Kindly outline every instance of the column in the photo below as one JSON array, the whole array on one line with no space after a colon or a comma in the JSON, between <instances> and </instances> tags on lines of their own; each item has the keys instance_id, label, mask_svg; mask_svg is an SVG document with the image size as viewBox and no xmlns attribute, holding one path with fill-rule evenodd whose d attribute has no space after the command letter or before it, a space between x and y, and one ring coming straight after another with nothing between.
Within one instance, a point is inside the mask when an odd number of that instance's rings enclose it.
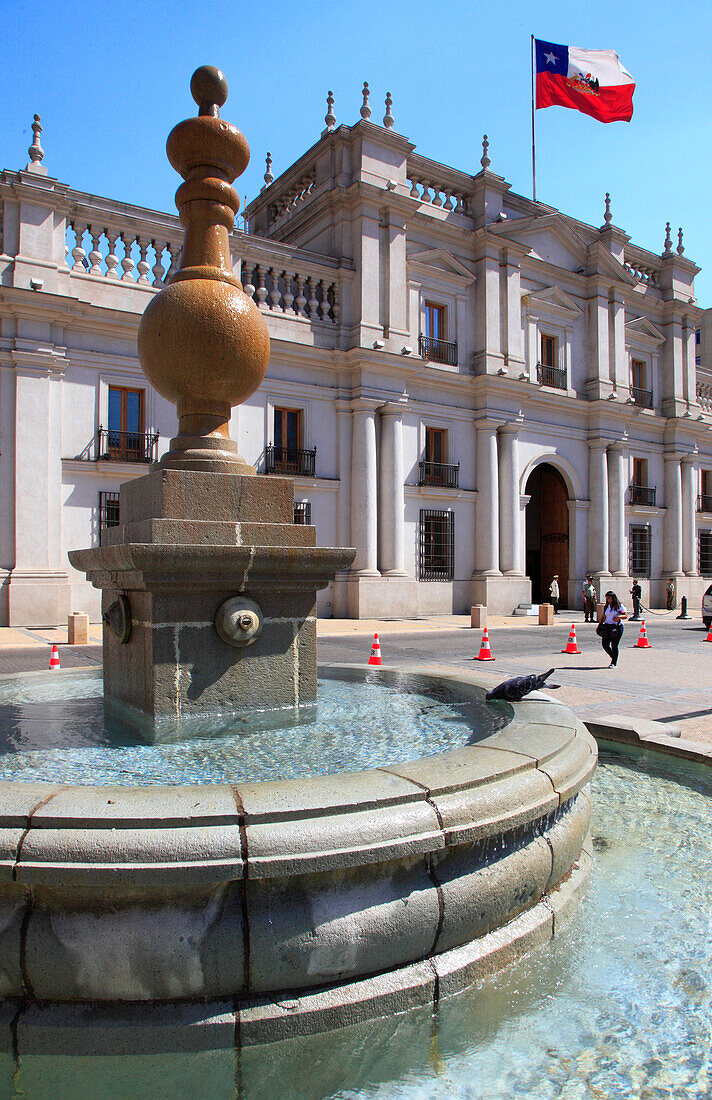
<instances>
[{"instance_id":1,"label":"column","mask_svg":"<svg viewBox=\"0 0 712 1100\"><path fill-rule=\"evenodd\" d=\"M600 440L591 440L589 444L589 496L590 500L588 545L589 553L589 568L596 574L609 576L608 539L608 477L607 444Z\"/></svg>"},{"instance_id":2,"label":"column","mask_svg":"<svg viewBox=\"0 0 712 1100\"><path fill-rule=\"evenodd\" d=\"M665 497L664 502L665 508L663 550L663 571L666 577L676 574L682 575L682 484L680 458L676 453L665 454L664 491Z\"/></svg>"},{"instance_id":3,"label":"column","mask_svg":"<svg viewBox=\"0 0 712 1100\"><path fill-rule=\"evenodd\" d=\"M682 568L687 576L697 576L696 533L696 499L695 488L696 474L693 459L682 460L681 469L681 483L682 531Z\"/></svg>"},{"instance_id":4,"label":"column","mask_svg":"<svg viewBox=\"0 0 712 1100\"><path fill-rule=\"evenodd\" d=\"M523 575L521 562L520 511L518 438L519 422L504 424L499 430L499 562L501 573Z\"/></svg>"},{"instance_id":5,"label":"column","mask_svg":"<svg viewBox=\"0 0 712 1100\"><path fill-rule=\"evenodd\" d=\"M353 404L351 475L351 539L357 551L351 571L364 575L378 576L377 563L377 475L375 404L357 400Z\"/></svg>"},{"instance_id":6,"label":"column","mask_svg":"<svg viewBox=\"0 0 712 1100\"><path fill-rule=\"evenodd\" d=\"M489 420L476 421L476 482L477 486L475 540L475 575L500 575L499 564L499 512L498 501L499 491L497 439L497 424Z\"/></svg>"},{"instance_id":7,"label":"column","mask_svg":"<svg viewBox=\"0 0 712 1100\"><path fill-rule=\"evenodd\" d=\"M627 453L621 444L613 444L608 449L609 531L608 535L609 553L609 569L613 575L626 576L627 572L625 556L625 492L627 485Z\"/></svg>"},{"instance_id":8,"label":"column","mask_svg":"<svg viewBox=\"0 0 712 1100\"><path fill-rule=\"evenodd\" d=\"M381 421L381 432L379 464L378 530L379 534L379 567L382 574L392 576L407 576L404 566L404 473L402 407L398 405L385 405L380 407Z\"/></svg>"}]
</instances>

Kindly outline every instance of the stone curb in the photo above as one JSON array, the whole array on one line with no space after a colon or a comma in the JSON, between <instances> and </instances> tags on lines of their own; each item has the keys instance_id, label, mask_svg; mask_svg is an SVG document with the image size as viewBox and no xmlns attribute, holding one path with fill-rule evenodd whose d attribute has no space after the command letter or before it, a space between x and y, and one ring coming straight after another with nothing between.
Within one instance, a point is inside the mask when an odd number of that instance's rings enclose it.
<instances>
[{"instance_id":1,"label":"stone curb","mask_svg":"<svg viewBox=\"0 0 712 1100\"><path fill-rule=\"evenodd\" d=\"M681 737L681 727L648 719L611 714L595 720L583 720L587 729L598 742L627 745L656 753L696 762L712 768L712 745Z\"/></svg>"}]
</instances>

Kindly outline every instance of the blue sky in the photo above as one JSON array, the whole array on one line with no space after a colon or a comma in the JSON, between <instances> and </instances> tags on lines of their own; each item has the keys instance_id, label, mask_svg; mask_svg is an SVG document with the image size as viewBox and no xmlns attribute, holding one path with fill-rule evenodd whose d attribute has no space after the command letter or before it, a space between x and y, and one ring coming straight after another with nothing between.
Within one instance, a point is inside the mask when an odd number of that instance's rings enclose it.
<instances>
[{"instance_id":1,"label":"blue sky","mask_svg":"<svg viewBox=\"0 0 712 1100\"><path fill-rule=\"evenodd\" d=\"M633 122L603 125L579 113L556 107L537 112L537 198L594 225L602 225L604 193L611 191L614 220L641 246L661 252L666 221L684 228L686 255L704 268L696 283L700 305L712 306L712 219L710 215L712 80L709 49L712 5L701 0L570 3L452 0L445 6L431 0L336 0L308 5L286 0L204 0L200 4L161 0L93 0L2 0L4 109L0 113L0 166L14 169L26 165L33 112L42 114L45 163L50 173L74 188L171 211L178 178L165 159L164 140L174 123L196 111L188 89L191 72L200 64L217 64L227 75L231 93L222 114L245 132L252 149L252 163L235 186L251 198L262 184L265 151L273 152L275 176L315 141L323 128L327 89L334 90L337 123L358 120L363 80L369 80L374 121L382 119L385 91L392 91L396 129L415 143L420 153L474 174L479 168L482 133L489 134L492 167L519 192L531 196L530 35L564 44L616 50L636 81Z\"/></svg>"}]
</instances>

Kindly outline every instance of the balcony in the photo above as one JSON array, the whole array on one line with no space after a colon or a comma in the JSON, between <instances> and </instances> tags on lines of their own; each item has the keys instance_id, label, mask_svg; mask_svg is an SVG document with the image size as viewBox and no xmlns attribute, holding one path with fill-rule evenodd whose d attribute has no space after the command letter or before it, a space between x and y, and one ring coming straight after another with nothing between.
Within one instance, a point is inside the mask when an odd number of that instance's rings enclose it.
<instances>
[{"instance_id":1,"label":"balcony","mask_svg":"<svg viewBox=\"0 0 712 1100\"><path fill-rule=\"evenodd\" d=\"M697 511L699 512L712 513L712 495L702 493L698 495L697 502Z\"/></svg>"},{"instance_id":2,"label":"balcony","mask_svg":"<svg viewBox=\"0 0 712 1100\"><path fill-rule=\"evenodd\" d=\"M100 426L97 431L97 449L96 454L97 460L136 463L150 463L156 461L159 433L141 433L121 431L106 429Z\"/></svg>"},{"instance_id":3,"label":"balcony","mask_svg":"<svg viewBox=\"0 0 712 1100\"><path fill-rule=\"evenodd\" d=\"M566 391L568 387L566 370L542 364L537 364L537 380L540 385L544 385Z\"/></svg>"},{"instance_id":4,"label":"balcony","mask_svg":"<svg viewBox=\"0 0 712 1100\"><path fill-rule=\"evenodd\" d=\"M419 485L452 489L459 489L459 474L460 464L453 465L428 461L419 461Z\"/></svg>"},{"instance_id":5,"label":"balcony","mask_svg":"<svg viewBox=\"0 0 712 1100\"><path fill-rule=\"evenodd\" d=\"M419 339L419 354L423 359L433 362L455 366L458 362L458 343L433 338L420 334Z\"/></svg>"},{"instance_id":6,"label":"balcony","mask_svg":"<svg viewBox=\"0 0 712 1100\"><path fill-rule=\"evenodd\" d=\"M656 487L652 487L643 485L636 485L634 484L630 486L630 504L638 505L655 506L656 502Z\"/></svg>"},{"instance_id":7,"label":"balcony","mask_svg":"<svg viewBox=\"0 0 712 1100\"><path fill-rule=\"evenodd\" d=\"M296 448L280 447L268 445L265 451L265 473L294 476L311 477L315 476L316 447L312 450Z\"/></svg>"},{"instance_id":8,"label":"balcony","mask_svg":"<svg viewBox=\"0 0 712 1100\"><path fill-rule=\"evenodd\" d=\"M653 409L653 391L631 386L630 391L631 398L636 405L644 408Z\"/></svg>"}]
</instances>

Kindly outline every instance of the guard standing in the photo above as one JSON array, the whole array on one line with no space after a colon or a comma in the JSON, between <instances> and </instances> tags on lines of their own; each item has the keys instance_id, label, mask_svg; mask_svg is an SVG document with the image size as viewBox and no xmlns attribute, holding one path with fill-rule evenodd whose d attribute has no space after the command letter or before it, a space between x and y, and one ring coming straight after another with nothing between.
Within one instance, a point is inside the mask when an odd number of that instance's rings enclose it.
<instances>
[{"instance_id":1,"label":"guard standing","mask_svg":"<svg viewBox=\"0 0 712 1100\"><path fill-rule=\"evenodd\" d=\"M676 596L674 579L670 577L666 590L666 594L667 600L666 607L668 611L674 610L676 605Z\"/></svg>"},{"instance_id":2,"label":"guard standing","mask_svg":"<svg viewBox=\"0 0 712 1100\"><path fill-rule=\"evenodd\" d=\"M560 596L558 582L558 575L555 574L550 585L550 598L554 608L554 614L558 614L558 605Z\"/></svg>"},{"instance_id":3,"label":"guard standing","mask_svg":"<svg viewBox=\"0 0 712 1100\"><path fill-rule=\"evenodd\" d=\"M593 582L592 575L588 574L582 587L582 592L584 603L585 622L590 622L592 623L596 621L596 591Z\"/></svg>"},{"instance_id":4,"label":"guard standing","mask_svg":"<svg viewBox=\"0 0 712 1100\"><path fill-rule=\"evenodd\" d=\"M630 593L632 598L634 615L633 615L631 621L637 621L640 617L640 605L642 594L642 590L638 581L635 578Z\"/></svg>"}]
</instances>

